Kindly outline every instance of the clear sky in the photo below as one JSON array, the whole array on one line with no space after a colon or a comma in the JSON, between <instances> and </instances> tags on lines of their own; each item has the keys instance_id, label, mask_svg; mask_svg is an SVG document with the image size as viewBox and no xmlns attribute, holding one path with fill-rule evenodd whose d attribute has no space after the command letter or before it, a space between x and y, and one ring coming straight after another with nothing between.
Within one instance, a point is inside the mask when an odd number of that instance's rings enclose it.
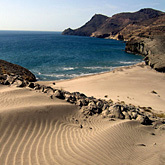
<instances>
[{"instance_id":1,"label":"clear sky","mask_svg":"<svg viewBox=\"0 0 165 165\"><path fill-rule=\"evenodd\" d=\"M85 23L95 14L103 14L108 16L112 16L114 14L122 12L132 12L137 11L142 8L153 8L158 10L165 11L165 0L0 0L0 30L29 30L52 31L62 31L69 27L73 28L77 28L81 26Z\"/></svg>"}]
</instances>

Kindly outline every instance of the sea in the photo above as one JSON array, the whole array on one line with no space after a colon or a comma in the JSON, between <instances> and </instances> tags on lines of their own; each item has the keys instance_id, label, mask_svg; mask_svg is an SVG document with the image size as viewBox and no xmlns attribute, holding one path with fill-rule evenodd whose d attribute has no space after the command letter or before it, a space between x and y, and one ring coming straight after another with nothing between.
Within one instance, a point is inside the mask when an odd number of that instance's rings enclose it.
<instances>
[{"instance_id":1,"label":"sea","mask_svg":"<svg viewBox=\"0 0 165 165\"><path fill-rule=\"evenodd\" d=\"M92 37L76 36L62 35L61 32L51 32L29 31L0 31L0 58L9 62L20 65L28 69L36 76L38 80L47 81L52 80L56 80L71 79L80 76L90 75L105 72L110 71L117 67L130 65L138 63L142 61L143 57L139 55L130 54L124 51L125 47L125 43L121 41L111 40L113 39L90 38Z\"/></svg>"}]
</instances>

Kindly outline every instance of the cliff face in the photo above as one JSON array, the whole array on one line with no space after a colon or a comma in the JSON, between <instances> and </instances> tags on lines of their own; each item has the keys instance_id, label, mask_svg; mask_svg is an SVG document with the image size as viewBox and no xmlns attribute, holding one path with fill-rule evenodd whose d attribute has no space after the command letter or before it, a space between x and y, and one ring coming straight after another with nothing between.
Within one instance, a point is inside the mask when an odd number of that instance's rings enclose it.
<instances>
[{"instance_id":1,"label":"cliff face","mask_svg":"<svg viewBox=\"0 0 165 165\"><path fill-rule=\"evenodd\" d=\"M154 38L145 38L143 37L135 38L131 40L126 43L126 49L125 47L126 52L129 52L144 55L145 57L144 59L147 65L149 65L156 70L160 72L165 72L165 48L164 50L165 44L165 35L156 35L158 36L154 36Z\"/></svg>"},{"instance_id":2,"label":"cliff face","mask_svg":"<svg viewBox=\"0 0 165 165\"><path fill-rule=\"evenodd\" d=\"M69 28L65 30L62 34L67 35L73 35L88 36L102 38L106 38L127 41L126 46L126 51L146 56L145 60L147 64L159 71L165 72L165 57L164 59L165 53L162 49L165 45L164 39L165 37L165 13L154 9L146 8L148 9L142 9L136 12L132 13L121 13L111 16L113 17L108 17L101 15L96 15L92 17L92 19L83 26L77 29L73 30Z\"/></svg>"}]
</instances>

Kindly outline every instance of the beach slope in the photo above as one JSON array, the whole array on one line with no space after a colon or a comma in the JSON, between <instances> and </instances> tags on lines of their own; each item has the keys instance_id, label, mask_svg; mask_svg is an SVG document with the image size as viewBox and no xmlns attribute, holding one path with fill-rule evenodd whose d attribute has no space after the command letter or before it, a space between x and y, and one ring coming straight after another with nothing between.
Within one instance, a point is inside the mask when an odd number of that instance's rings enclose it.
<instances>
[{"instance_id":1,"label":"beach slope","mask_svg":"<svg viewBox=\"0 0 165 165\"><path fill-rule=\"evenodd\" d=\"M8 86L0 85L0 164L6 165L33 164L43 165L66 164L105 164L109 165L134 164L165 164L165 129L164 125L157 123L154 125L141 125L138 121L125 119L125 120L105 118L97 114L92 116L86 117L82 114L78 106L56 98L51 99L49 94L28 87L24 88L20 88L13 86ZM118 69L112 72L86 77L79 78L71 80L56 82L55 88L64 88L69 91L77 91L82 92L89 96L93 95L98 98L106 98L103 96L107 95L107 99L122 100L142 106L150 106L156 111L163 111L164 109L164 75L156 72L145 66L137 66ZM55 86L51 82L39 82L43 84ZM157 94L151 92L154 90Z\"/></svg>"}]
</instances>

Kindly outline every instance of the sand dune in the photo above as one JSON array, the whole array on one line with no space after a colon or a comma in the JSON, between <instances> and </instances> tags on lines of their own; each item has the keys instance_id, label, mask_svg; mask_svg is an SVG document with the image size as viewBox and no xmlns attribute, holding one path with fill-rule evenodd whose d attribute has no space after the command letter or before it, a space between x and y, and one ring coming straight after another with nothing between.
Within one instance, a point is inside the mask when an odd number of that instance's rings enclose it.
<instances>
[{"instance_id":1,"label":"sand dune","mask_svg":"<svg viewBox=\"0 0 165 165\"><path fill-rule=\"evenodd\" d=\"M159 73L152 69L148 66L142 64L138 64L133 66L129 66L121 68L118 68L114 71L101 74L84 77L77 78L69 80L61 81L56 81L56 88L61 88L68 91L73 92L78 91L83 93L89 96L93 96L97 98L106 99L111 99L115 101L123 101L128 104L132 104L138 106L152 107L154 111L155 110L160 112L165 112L165 86L164 88L165 81L165 77L164 73ZM158 93L153 95L152 91L156 91ZM47 85L51 85L52 83L47 82ZM103 97L107 94L107 98ZM40 82L45 83L46 82Z\"/></svg>"},{"instance_id":2,"label":"sand dune","mask_svg":"<svg viewBox=\"0 0 165 165\"><path fill-rule=\"evenodd\" d=\"M93 116L88 118L84 118L78 109L78 107L58 99L52 99L46 94L41 93L25 88L20 88L0 86L0 156L0 164L7 165L17 165L21 164L30 165L44 165L48 164L52 165L59 164L76 164L89 164L94 165L98 164L100 165L105 164L109 165L120 164L165 164L165 146L164 141L165 136L164 131L152 128L152 126L144 126L135 121L122 120L110 121L107 119L102 119L101 116ZM79 128L81 124L84 128Z\"/></svg>"}]
</instances>

